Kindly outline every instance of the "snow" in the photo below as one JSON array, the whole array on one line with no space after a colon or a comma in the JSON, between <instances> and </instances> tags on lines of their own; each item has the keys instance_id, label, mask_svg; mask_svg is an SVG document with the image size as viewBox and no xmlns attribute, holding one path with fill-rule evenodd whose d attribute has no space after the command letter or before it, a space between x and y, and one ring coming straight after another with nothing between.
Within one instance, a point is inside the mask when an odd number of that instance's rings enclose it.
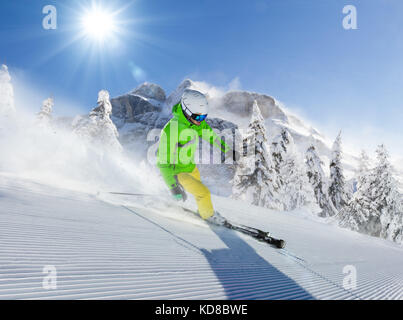
<instances>
[{"instance_id":1,"label":"snow","mask_svg":"<svg viewBox=\"0 0 403 320\"><path fill-rule=\"evenodd\" d=\"M403 248L390 242L362 235L330 225L303 218L301 214L286 214L248 205L242 202L219 197L212 198L217 208L225 217L235 221L269 230L275 235L287 240L287 250L279 250L238 233L217 227L211 227L196 217L173 207L150 206L156 201L104 194L96 195L52 187L1 173L0 178L0 299L312 299L403 299ZM347 264L357 267L357 290L343 289L343 269ZM57 290L47 290L42 287L44 266L55 266L57 271Z\"/></svg>"},{"instance_id":2,"label":"snow","mask_svg":"<svg viewBox=\"0 0 403 320\"><path fill-rule=\"evenodd\" d=\"M95 188L127 188L143 190L147 192L163 188L163 183L157 175L143 162L137 161L123 153L114 153L96 147L70 130L66 130L59 127L38 127L35 115L30 118L20 112L18 124L9 128L9 130L0 130L0 172L5 172L23 178L28 178L40 183L80 191L93 192ZM3 122L0 117L0 128L3 127L3 123L8 124L7 120Z\"/></svg>"}]
</instances>

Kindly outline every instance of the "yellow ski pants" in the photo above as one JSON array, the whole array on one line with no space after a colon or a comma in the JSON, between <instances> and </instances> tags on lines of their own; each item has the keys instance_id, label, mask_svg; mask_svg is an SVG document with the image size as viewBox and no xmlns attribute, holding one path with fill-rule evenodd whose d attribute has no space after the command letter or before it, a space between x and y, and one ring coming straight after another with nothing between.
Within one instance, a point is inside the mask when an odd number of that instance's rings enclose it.
<instances>
[{"instance_id":1,"label":"yellow ski pants","mask_svg":"<svg viewBox=\"0 0 403 320\"><path fill-rule=\"evenodd\" d=\"M211 195L209 189L201 182L200 173L196 166L194 171L190 173L181 173L177 175L179 183L183 186L185 190L194 196L197 203L198 209L200 215L203 219L207 219L214 215L214 211L211 199Z\"/></svg>"}]
</instances>

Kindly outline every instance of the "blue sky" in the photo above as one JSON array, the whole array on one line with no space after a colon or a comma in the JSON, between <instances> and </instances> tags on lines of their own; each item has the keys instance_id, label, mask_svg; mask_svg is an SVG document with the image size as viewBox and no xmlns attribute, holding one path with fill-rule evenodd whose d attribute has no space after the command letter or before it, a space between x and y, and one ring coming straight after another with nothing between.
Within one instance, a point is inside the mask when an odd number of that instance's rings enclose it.
<instances>
[{"instance_id":1,"label":"blue sky","mask_svg":"<svg viewBox=\"0 0 403 320\"><path fill-rule=\"evenodd\" d=\"M8 65L16 78L30 84L38 92L63 100L68 99L85 112L94 106L98 90L105 88L114 96L127 92L143 81L158 83L169 93L186 77L223 87L238 77L243 89L272 95L302 115L331 137L340 129L344 130L351 148L357 143L364 147L373 148L375 144L385 141L395 154L403 155L401 148L403 109L403 18L403 0L328 0L253 0L249 1L209 0L192 1L174 0L96 1L113 11L124 8L116 17L121 30L103 46L96 46L94 41L85 38L72 42L80 31L81 25L78 21L92 1L4 0L0 6L0 62ZM42 8L50 3L58 9L58 30L44 30L42 26ZM348 4L356 5L358 15L358 30L346 30L342 27L343 7ZM70 114L78 110L64 107L57 114ZM141 71L134 76L133 70Z\"/></svg>"}]
</instances>

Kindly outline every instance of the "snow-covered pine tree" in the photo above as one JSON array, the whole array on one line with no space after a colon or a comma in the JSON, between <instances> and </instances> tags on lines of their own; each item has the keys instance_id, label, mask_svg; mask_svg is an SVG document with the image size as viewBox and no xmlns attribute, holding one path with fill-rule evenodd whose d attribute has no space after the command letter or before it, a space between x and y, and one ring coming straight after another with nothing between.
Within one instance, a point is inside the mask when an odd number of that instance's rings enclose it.
<instances>
[{"instance_id":1,"label":"snow-covered pine tree","mask_svg":"<svg viewBox=\"0 0 403 320\"><path fill-rule=\"evenodd\" d=\"M313 192L313 189L308 179L303 161L300 156L295 147L294 141L288 130L282 129L281 133L274 138L271 147L273 161L278 180L279 188L279 200L283 210L289 211L316 203Z\"/></svg>"},{"instance_id":2,"label":"snow-covered pine tree","mask_svg":"<svg viewBox=\"0 0 403 320\"><path fill-rule=\"evenodd\" d=\"M0 69L0 116L13 116L15 112L14 96L14 92L13 87L11 83L11 77L9 73L7 65L2 65Z\"/></svg>"},{"instance_id":3,"label":"snow-covered pine tree","mask_svg":"<svg viewBox=\"0 0 403 320\"><path fill-rule=\"evenodd\" d=\"M365 154L361 156L360 171L357 186L357 191L354 196L349 205L341 217L340 225L366 234L391 240L400 243L403 241L403 210L401 196L398 190L397 183L392 173L392 168L389 161L388 153L384 145L380 145L377 150L377 164L374 169L365 171L367 167L367 158Z\"/></svg>"},{"instance_id":4,"label":"snow-covered pine tree","mask_svg":"<svg viewBox=\"0 0 403 320\"><path fill-rule=\"evenodd\" d=\"M357 179L357 185L362 185L366 184L366 181L368 173L370 170L370 160L365 150L362 150L360 154L358 170Z\"/></svg>"},{"instance_id":5,"label":"snow-covered pine tree","mask_svg":"<svg viewBox=\"0 0 403 320\"><path fill-rule=\"evenodd\" d=\"M313 187L314 193L317 203L322 210L322 211L319 215L323 217L333 216L338 213L332 202L329 197L327 191L328 190L326 181L326 177L322 167L323 164L317 153L314 145L311 145L308 149L306 153L306 158L307 174L309 181Z\"/></svg>"},{"instance_id":6,"label":"snow-covered pine tree","mask_svg":"<svg viewBox=\"0 0 403 320\"><path fill-rule=\"evenodd\" d=\"M119 135L116 127L110 117L112 113L112 106L110 102L108 90L103 90L99 92L98 99L98 105L90 113L88 117L75 119L73 123L74 132L78 135L97 145L107 149L120 152L123 148L118 140Z\"/></svg>"},{"instance_id":7,"label":"snow-covered pine tree","mask_svg":"<svg viewBox=\"0 0 403 320\"><path fill-rule=\"evenodd\" d=\"M267 142L267 133L263 118L256 100L253 105L252 116L246 134L243 138L242 145L243 155L237 167L233 181L233 198L245 200L255 205L270 208L278 209L278 204L276 200L276 193L278 188L276 176Z\"/></svg>"},{"instance_id":8,"label":"snow-covered pine tree","mask_svg":"<svg viewBox=\"0 0 403 320\"><path fill-rule=\"evenodd\" d=\"M357 179L356 190L347 206L341 211L339 225L357 231L364 233L370 233L374 231L374 227L371 227L372 231L367 230L368 225L373 225L373 221L377 220L377 215L376 208L373 206L372 201L369 195L369 190L373 176L371 169L370 171L369 159L365 151L362 151L359 160L359 169L357 175Z\"/></svg>"},{"instance_id":9,"label":"snow-covered pine tree","mask_svg":"<svg viewBox=\"0 0 403 320\"><path fill-rule=\"evenodd\" d=\"M401 241L403 232L403 210L401 200L401 196L398 189L397 182L393 175L391 165L389 161L389 155L384 145L382 144L376 149L377 159L377 164L374 170L374 178L371 182L370 193L373 203L379 213L381 228L381 232L380 236L383 238L395 241Z\"/></svg>"},{"instance_id":10,"label":"snow-covered pine tree","mask_svg":"<svg viewBox=\"0 0 403 320\"><path fill-rule=\"evenodd\" d=\"M44 101L40 111L37 115L37 118L41 124L49 125L51 123L52 119L52 114L54 103L54 102L53 98L49 98Z\"/></svg>"},{"instance_id":11,"label":"snow-covered pine tree","mask_svg":"<svg viewBox=\"0 0 403 320\"><path fill-rule=\"evenodd\" d=\"M330 198L335 208L339 211L343 209L347 204L349 200L349 196L346 191L345 186L345 180L343 172L343 166L341 162L342 158L341 137L341 131L337 137L333 145L332 152L332 157L330 163L330 180L328 192Z\"/></svg>"},{"instance_id":12,"label":"snow-covered pine tree","mask_svg":"<svg viewBox=\"0 0 403 320\"><path fill-rule=\"evenodd\" d=\"M279 175L282 164L285 162L287 152L292 138L288 131L286 129L282 129L280 134L276 136L273 140L271 147L273 162L276 171Z\"/></svg>"}]
</instances>

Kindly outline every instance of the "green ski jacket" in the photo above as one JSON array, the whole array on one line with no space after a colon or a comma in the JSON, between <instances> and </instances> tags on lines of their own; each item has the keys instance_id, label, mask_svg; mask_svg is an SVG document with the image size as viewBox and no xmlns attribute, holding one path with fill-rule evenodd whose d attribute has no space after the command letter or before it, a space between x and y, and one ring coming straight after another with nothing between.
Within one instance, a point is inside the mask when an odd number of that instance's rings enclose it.
<instances>
[{"instance_id":1,"label":"green ski jacket","mask_svg":"<svg viewBox=\"0 0 403 320\"><path fill-rule=\"evenodd\" d=\"M157 157L157 165L160 170L161 174L169 189L171 189L177 186L176 175L183 172L193 172L196 166L194 157L199 141L199 136L225 153L231 149L218 136L204 120L199 126L195 125L188 121L184 114L180 103L173 106L172 110L173 118L166 124L161 133Z\"/></svg>"}]
</instances>

